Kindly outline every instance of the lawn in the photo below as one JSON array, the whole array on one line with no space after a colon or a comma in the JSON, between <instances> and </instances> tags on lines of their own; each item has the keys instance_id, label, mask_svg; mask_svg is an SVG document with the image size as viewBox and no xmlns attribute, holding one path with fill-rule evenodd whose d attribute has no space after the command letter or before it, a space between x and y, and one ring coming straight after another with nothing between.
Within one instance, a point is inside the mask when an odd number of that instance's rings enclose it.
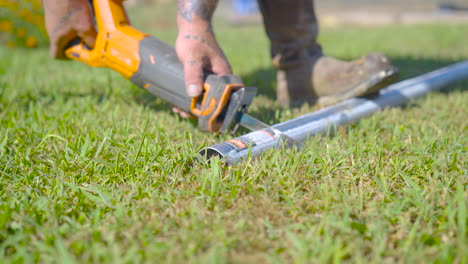
<instances>
[{"instance_id":1,"label":"lawn","mask_svg":"<svg viewBox=\"0 0 468 264\"><path fill-rule=\"evenodd\" d=\"M151 96L110 70L91 68L75 62L54 61L48 55L47 49L28 50L0 48L0 263L44 262L149 263L169 262L174 263L329 263L333 262L372 263L468 263L468 257L468 158L468 109L467 82L461 82L403 107L386 110L343 129L336 136L310 138L302 151L283 149L268 151L258 158L227 168L219 159L206 164L197 160L196 153L200 148L220 142L233 136L205 134L197 130L194 123L172 114L167 104ZM371 28L348 27L322 30L320 38L326 53L344 59L351 59L372 51L383 51L400 67L404 79L468 58L468 25L415 25ZM234 28L220 22L215 29L236 73L242 76L246 84L258 86L260 94L252 106L252 114L272 124L315 110L309 107L292 110L280 108L274 99L275 72L270 65L267 41L260 26ZM175 37L173 22L141 20L137 26L171 43Z\"/></svg>"}]
</instances>

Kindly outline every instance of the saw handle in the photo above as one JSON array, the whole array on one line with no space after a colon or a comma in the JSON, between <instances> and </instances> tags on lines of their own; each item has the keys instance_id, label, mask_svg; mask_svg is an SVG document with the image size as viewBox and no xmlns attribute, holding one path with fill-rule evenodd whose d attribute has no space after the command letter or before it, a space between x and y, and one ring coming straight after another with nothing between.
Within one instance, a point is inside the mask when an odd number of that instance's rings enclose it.
<instances>
[{"instance_id":1,"label":"saw handle","mask_svg":"<svg viewBox=\"0 0 468 264\"><path fill-rule=\"evenodd\" d=\"M217 132L223 127L224 117L232 91L243 87L241 78L233 75L218 76L208 72L204 72L204 91L200 97L192 98L187 94L185 86L183 66L178 58L174 48L162 41L136 30L131 26L121 0L93 0L93 7L96 19L97 33L96 43L93 49L89 49L83 42L73 42L65 52L67 57L84 63L94 67L108 67L118 72L138 86L159 97L173 105L197 117L199 127L202 131Z\"/></svg>"}]
</instances>

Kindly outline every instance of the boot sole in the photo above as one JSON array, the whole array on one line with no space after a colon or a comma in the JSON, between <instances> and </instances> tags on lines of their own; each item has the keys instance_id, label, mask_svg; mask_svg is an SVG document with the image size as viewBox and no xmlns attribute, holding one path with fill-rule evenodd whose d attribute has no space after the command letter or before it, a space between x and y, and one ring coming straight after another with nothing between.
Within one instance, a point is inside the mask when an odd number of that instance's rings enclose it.
<instances>
[{"instance_id":1,"label":"boot sole","mask_svg":"<svg viewBox=\"0 0 468 264\"><path fill-rule=\"evenodd\" d=\"M335 95L319 97L316 102L320 107L324 107L336 104L342 101L355 97L369 95L377 93L381 89L393 83L397 80L399 71L396 67L392 67L376 74L367 80L363 82L351 89L343 93Z\"/></svg>"}]
</instances>

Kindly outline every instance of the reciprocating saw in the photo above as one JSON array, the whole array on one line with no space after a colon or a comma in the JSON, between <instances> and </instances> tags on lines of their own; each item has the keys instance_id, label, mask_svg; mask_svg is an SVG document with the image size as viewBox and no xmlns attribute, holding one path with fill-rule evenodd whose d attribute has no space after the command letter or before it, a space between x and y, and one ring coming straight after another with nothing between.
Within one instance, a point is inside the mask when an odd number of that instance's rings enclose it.
<instances>
[{"instance_id":1,"label":"reciprocating saw","mask_svg":"<svg viewBox=\"0 0 468 264\"><path fill-rule=\"evenodd\" d=\"M203 94L197 98L192 98L186 93L183 71L183 66L180 62L173 47L147 34L140 32L131 26L121 0L92 0L98 34L95 46L92 50L78 39L71 42L65 52L67 57L84 63L94 67L108 67L118 72L138 86L161 98L184 111L192 114L197 118L200 130L212 132L223 132L231 129L240 119L239 114L245 112L255 96L257 90L253 87L245 87L240 77L232 75L219 76L206 72L204 74Z\"/></svg>"},{"instance_id":2,"label":"reciprocating saw","mask_svg":"<svg viewBox=\"0 0 468 264\"><path fill-rule=\"evenodd\" d=\"M288 137L281 132L246 114L246 112L257 92L256 87L245 87L240 77L233 75L226 75L220 76L204 71L204 82L202 95L197 98L189 97L186 91L183 70L183 66L179 60L173 47L147 34L140 32L131 26L123 5L123 0L93 0L92 4L98 33L95 46L91 49L78 39L71 42L65 51L66 56L71 59L79 61L94 67L108 67L118 72L138 86L159 97L182 110L195 116L198 120L199 129L203 131L216 132L235 131L239 125L252 130L264 129L270 136L278 135L289 144L300 145L300 143ZM235 143L239 145L245 144L240 142Z\"/></svg>"}]
</instances>

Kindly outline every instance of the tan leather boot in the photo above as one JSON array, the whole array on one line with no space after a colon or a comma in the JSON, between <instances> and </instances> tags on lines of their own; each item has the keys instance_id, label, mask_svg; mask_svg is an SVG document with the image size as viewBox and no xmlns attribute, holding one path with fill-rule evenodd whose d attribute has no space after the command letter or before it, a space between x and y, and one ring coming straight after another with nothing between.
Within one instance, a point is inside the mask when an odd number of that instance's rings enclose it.
<instances>
[{"instance_id":1,"label":"tan leather boot","mask_svg":"<svg viewBox=\"0 0 468 264\"><path fill-rule=\"evenodd\" d=\"M315 13L313 0L258 0L263 16L266 32L271 42L271 54L274 66L278 69L277 78L278 83L277 92L278 101L283 105L299 106L304 103L313 104L317 103L323 106L333 104L352 97L373 93L393 82L396 78L398 71L384 55L377 53L370 54L360 59L350 62L342 61L323 55L321 47L317 42L318 27Z\"/></svg>"},{"instance_id":2,"label":"tan leather boot","mask_svg":"<svg viewBox=\"0 0 468 264\"><path fill-rule=\"evenodd\" d=\"M362 58L349 62L339 60L329 57L321 55L313 58L305 58L301 64L287 69L278 70L277 75L277 98L280 104L284 106L299 106L305 103L312 104L317 104L321 106L328 106L353 97L371 94L388 85L395 81L399 72L385 56L379 53L372 53Z\"/></svg>"}]
</instances>

